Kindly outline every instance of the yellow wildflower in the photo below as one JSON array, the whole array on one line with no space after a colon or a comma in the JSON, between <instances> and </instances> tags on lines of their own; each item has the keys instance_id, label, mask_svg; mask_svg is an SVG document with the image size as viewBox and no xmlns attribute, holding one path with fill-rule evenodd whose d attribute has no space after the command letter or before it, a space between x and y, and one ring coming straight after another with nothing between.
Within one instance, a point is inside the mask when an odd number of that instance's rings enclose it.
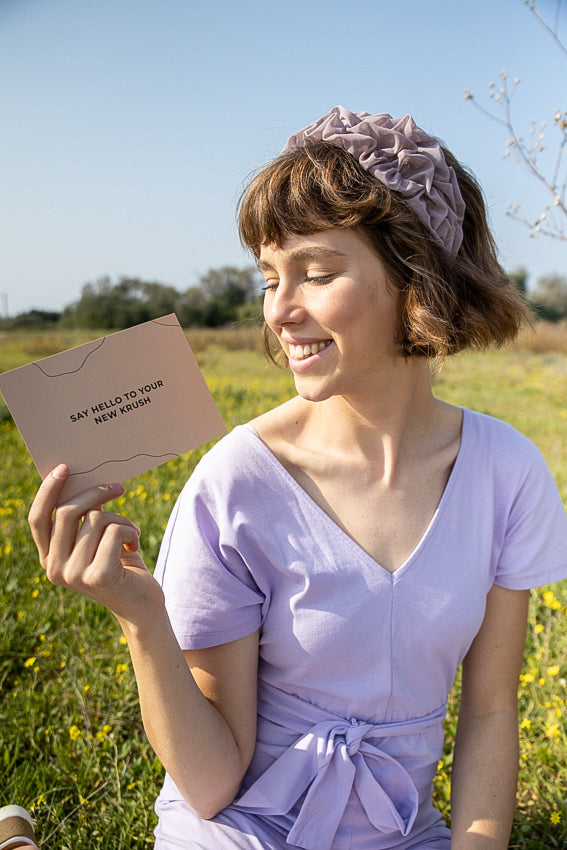
<instances>
[{"instance_id":1,"label":"yellow wildflower","mask_svg":"<svg viewBox=\"0 0 567 850\"><path fill-rule=\"evenodd\" d=\"M97 740L100 742L104 741L105 739L112 730L112 726L105 724L102 729L97 732L96 735Z\"/></svg>"},{"instance_id":2,"label":"yellow wildflower","mask_svg":"<svg viewBox=\"0 0 567 850\"><path fill-rule=\"evenodd\" d=\"M555 610L561 609L561 604L556 598L553 591L546 591L543 595L543 601L545 606Z\"/></svg>"},{"instance_id":3,"label":"yellow wildflower","mask_svg":"<svg viewBox=\"0 0 567 850\"><path fill-rule=\"evenodd\" d=\"M37 657L33 656L29 658L24 662L24 667L28 668L34 666L36 661L36 658Z\"/></svg>"},{"instance_id":4,"label":"yellow wildflower","mask_svg":"<svg viewBox=\"0 0 567 850\"><path fill-rule=\"evenodd\" d=\"M77 740L82 739L82 732L76 725L72 725L69 729L69 735L71 740Z\"/></svg>"},{"instance_id":5,"label":"yellow wildflower","mask_svg":"<svg viewBox=\"0 0 567 850\"><path fill-rule=\"evenodd\" d=\"M33 813L37 807L41 806L44 803L45 799L43 794L41 794L36 801L31 804L30 807L30 811Z\"/></svg>"},{"instance_id":6,"label":"yellow wildflower","mask_svg":"<svg viewBox=\"0 0 567 850\"><path fill-rule=\"evenodd\" d=\"M553 811L550 817L550 820L553 825L556 825L560 823L561 819L561 813L556 811Z\"/></svg>"}]
</instances>

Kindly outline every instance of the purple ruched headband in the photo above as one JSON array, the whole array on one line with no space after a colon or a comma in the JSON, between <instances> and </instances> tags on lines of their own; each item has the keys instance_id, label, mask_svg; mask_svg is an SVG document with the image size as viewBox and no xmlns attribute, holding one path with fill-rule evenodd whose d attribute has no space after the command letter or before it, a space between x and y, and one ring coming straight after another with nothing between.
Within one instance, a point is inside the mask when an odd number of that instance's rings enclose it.
<instances>
[{"instance_id":1,"label":"purple ruched headband","mask_svg":"<svg viewBox=\"0 0 567 850\"><path fill-rule=\"evenodd\" d=\"M352 155L365 170L391 189L400 193L433 234L437 242L452 255L456 255L463 239L462 225L465 207L454 169L448 165L439 141L418 128L410 114L396 120L386 113L372 115L365 112L354 113L338 105L321 118L290 137L281 153L290 152L304 146L307 140L324 140L342 147Z\"/></svg>"}]
</instances>

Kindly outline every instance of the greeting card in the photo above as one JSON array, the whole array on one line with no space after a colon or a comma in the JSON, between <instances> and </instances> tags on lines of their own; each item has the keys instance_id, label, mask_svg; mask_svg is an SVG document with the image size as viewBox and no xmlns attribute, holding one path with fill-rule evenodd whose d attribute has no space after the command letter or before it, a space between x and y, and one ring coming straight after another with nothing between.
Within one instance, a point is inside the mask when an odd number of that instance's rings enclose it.
<instances>
[{"instance_id":1,"label":"greeting card","mask_svg":"<svg viewBox=\"0 0 567 850\"><path fill-rule=\"evenodd\" d=\"M61 497L61 502L92 485L124 481L222 435L226 430L184 333L175 315L170 315L112 334L13 370L0 375L0 389L42 478L61 461L70 467L70 476Z\"/></svg>"}]
</instances>

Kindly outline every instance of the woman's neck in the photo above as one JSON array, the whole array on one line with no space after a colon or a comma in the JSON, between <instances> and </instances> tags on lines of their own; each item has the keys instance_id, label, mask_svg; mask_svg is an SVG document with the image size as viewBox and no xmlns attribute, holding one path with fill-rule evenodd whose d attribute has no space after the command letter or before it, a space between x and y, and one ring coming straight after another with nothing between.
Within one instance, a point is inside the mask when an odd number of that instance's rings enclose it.
<instances>
[{"instance_id":1,"label":"woman's neck","mask_svg":"<svg viewBox=\"0 0 567 850\"><path fill-rule=\"evenodd\" d=\"M439 401L433 396L429 370L426 364L420 361L393 380L388 388L379 393L367 393L362 396L333 396L323 401L311 402L296 398L297 427L295 442L309 449L379 470L387 478L394 478L399 465L434 447L439 437L444 442L443 431L447 428L454 430L456 418L451 407Z\"/></svg>"}]
</instances>

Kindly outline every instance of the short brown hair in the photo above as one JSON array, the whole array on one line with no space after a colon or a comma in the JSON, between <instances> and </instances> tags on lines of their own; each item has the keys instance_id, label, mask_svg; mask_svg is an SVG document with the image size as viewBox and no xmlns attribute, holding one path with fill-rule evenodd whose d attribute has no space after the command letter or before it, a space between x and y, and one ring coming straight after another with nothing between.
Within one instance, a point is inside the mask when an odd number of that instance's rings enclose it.
<instances>
[{"instance_id":1,"label":"short brown hair","mask_svg":"<svg viewBox=\"0 0 567 850\"><path fill-rule=\"evenodd\" d=\"M299 149L282 155L260 170L243 192L239 207L239 232L242 241L258 258L262 244L281 245L287 236L312 233L333 228L353 228L369 242L383 263L389 276L402 295L399 352L405 356L443 357L468 348L485 348L492 344L501 345L515 337L522 324L530 319L530 312L522 296L498 262L494 241L489 228L482 192L474 177L459 164L449 151L443 149L448 164L454 167L466 208L463 224L463 242L455 258L445 251L400 194L386 187L363 169L350 153L329 142L313 141Z\"/></svg>"}]
</instances>

